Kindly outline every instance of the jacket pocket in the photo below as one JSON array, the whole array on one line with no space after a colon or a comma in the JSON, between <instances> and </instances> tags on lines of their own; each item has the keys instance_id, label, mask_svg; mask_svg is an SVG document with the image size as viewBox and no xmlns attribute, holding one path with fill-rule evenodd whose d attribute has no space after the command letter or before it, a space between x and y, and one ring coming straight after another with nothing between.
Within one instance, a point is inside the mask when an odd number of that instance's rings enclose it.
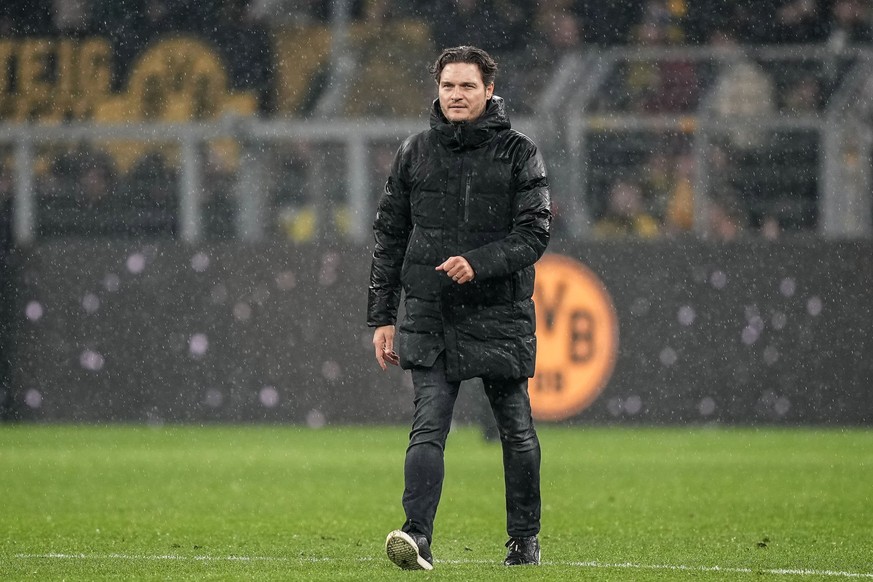
<instances>
[{"instance_id":1,"label":"jacket pocket","mask_svg":"<svg viewBox=\"0 0 873 582\"><path fill-rule=\"evenodd\" d=\"M476 190L468 181L465 189L464 222L473 230L479 232L507 232L511 229L512 223L510 200L507 194L500 192L493 192Z\"/></svg>"}]
</instances>

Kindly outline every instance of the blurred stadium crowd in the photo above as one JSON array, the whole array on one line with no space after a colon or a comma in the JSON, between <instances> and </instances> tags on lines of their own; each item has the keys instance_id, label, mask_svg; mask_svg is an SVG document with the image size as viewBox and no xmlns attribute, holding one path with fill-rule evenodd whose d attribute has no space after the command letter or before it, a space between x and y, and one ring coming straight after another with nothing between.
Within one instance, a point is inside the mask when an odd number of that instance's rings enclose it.
<instances>
[{"instance_id":1,"label":"blurred stadium crowd","mask_svg":"<svg viewBox=\"0 0 873 582\"><path fill-rule=\"evenodd\" d=\"M537 45L656 43L678 44L710 42L717 31L733 30L742 43L794 43L868 41L870 33L870 3L864 0L649 0L607 3L588 0L527 1L523 0L347 0L348 16L354 21L377 27L387 21L419 21L426 27L436 46L453 45L463 38L487 47L500 56L516 51L529 51ZM130 58L155 37L175 32L195 33L215 41L231 59L234 53L268 68L269 55L264 46L268 32L297 27L328 25L335 16L337 1L324 0L7 0L0 9L0 32L1 36L104 35L111 37L121 62Z\"/></svg>"},{"instance_id":2,"label":"blurred stadium crowd","mask_svg":"<svg viewBox=\"0 0 873 582\"><path fill-rule=\"evenodd\" d=\"M865 0L652 0L635 2L474 0L4 0L0 14L0 123L55 124L69 122L182 122L218 119L231 114L269 119L360 118L422 118L434 91L425 69L440 47L466 43L487 47L502 63L497 92L507 98L513 119L540 115L541 98L567 61L597 50L622 49L627 56L613 65L585 106L588 113L631 119L671 116L679 120L666 131L590 132L586 184L579 196L593 235L657 237L693 230L721 240L816 229L818 208L820 135L801 126L767 137L752 125L714 141L707 158L708 194L716 191L703 228L695 228L694 190L700 186L692 136L681 120L707 106L721 116L821 116L852 62L837 57L850 48L870 46L872 2ZM104 143L93 141L39 145L33 164L38 237L94 235L171 237L178 234L180 164L175 146L163 144ZM316 239L314 204L323 195L337 202L330 215L340 234L349 218L342 204L342 187L308 177L314 160L340 159L302 139L277 145L266 158L273 235L299 242ZM203 153L204 237L233 238L236 207L234 185L240 165L238 143L210 143ZM13 139L0 143L0 208L9 224L15 188ZM330 99L340 49L352 56L356 74L337 107ZM378 187L397 139L370 144L370 167ZM562 219L566 204L557 196L556 236L573 235L579 225ZM778 49L798 45L811 52L809 58L781 58ZM764 52L752 59L735 47L753 47ZM729 68L712 54L733 54Z\"/></svg>"}]
</instances>

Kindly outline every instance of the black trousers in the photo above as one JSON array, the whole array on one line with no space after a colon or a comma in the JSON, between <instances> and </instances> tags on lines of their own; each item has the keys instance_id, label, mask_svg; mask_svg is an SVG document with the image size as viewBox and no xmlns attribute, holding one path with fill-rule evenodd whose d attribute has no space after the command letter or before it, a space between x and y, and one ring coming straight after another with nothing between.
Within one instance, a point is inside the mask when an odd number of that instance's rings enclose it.
<instances>
[{"instance_id":1,"label":"black trousers","mask_svg":"<svg viewBox=\"0 0 873 582\"><path fill-rule=\"evenodd\" d=\"M431 542L434 521L441 494L444 475L444 451L460 383L446 381L444 358L442 354L430 368L417 368L412 370L415 412L405 462L405 488L402 500L406 518L403 531L422 533ZM527 378L508 380L483 379L484 389L490 403L500 434L503 454L507 523L507 532L510 537L523 537L535 535L540 531L541 502L540 497L540 470L541 450L531 415Z\"/></svg>"}]
</instances>

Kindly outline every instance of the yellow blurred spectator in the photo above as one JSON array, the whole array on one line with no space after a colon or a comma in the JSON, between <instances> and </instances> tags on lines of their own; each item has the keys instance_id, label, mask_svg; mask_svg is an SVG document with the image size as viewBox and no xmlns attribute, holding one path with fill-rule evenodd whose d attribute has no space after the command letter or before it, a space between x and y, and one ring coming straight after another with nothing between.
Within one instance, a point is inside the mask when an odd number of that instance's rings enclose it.
<instances>
[{"instance_id":1,"label":"yellow blurred spectator","mask_svg":"<svg viewBox=\"0 0 873 582\"><path fill-rule=\"evenodd\" d=\"M638 184L630 180L619 178L613 184L609 191L608 205L604 216L596 222L594 230L597 236L603 238L627 237L654 238L660 234L660 228L657 220L650 214L645 211L642 190Z\"/></svg>"}]
</instances>

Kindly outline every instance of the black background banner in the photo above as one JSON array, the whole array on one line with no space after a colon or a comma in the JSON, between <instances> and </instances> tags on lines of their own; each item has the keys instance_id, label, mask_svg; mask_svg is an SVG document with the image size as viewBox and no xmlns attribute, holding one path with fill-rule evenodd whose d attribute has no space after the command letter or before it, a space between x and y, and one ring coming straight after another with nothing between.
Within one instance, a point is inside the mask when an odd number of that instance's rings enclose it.
<instances>
[{"instance_id":1,"label":"black background banner","mask_svg":"<svg viewBox=\"0 0 873 582\"><path fill-rule=\"evenodd\" d=\"M14 256L16 297L13 311L12 372L13 406L17 418L38 421L131 422L287 422L314 425L350 423L408 423L413 393L408 374L395 369L383 374L374 362L370 331L364 323L371 248L351 246L244 246L234 243L191 246L178 243L87 242L71 240L41 244ZM867 424L873 416L873 244L806 240L717 244L691 241L595 243L549 249L582 261L602 279L618 311L621 344L614 373L598 400L568 422L696 423ZM457 410L460 419L476 419L482 406L474 389L465 389Z\"/></svg>"}]
</instances>

